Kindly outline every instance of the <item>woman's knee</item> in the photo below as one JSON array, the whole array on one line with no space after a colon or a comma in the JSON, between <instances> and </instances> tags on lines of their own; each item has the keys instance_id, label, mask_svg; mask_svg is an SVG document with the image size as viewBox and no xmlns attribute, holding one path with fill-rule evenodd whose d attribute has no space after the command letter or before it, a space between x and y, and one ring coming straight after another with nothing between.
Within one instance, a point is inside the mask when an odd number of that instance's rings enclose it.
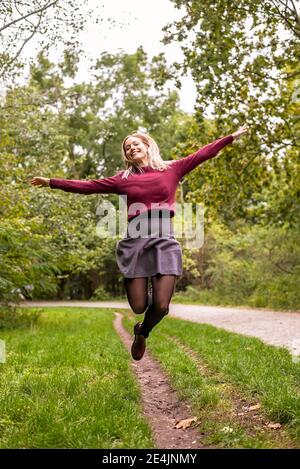
<instances>
[{"instance_id":1,"label":"woman's knee","mask_svg":"<svg viewBox=\"0 0 300 469\"><path fill-rule=\"evenodd\" d=\"M135 303L137 304L131 305L131 307L132 309L135 314L140 314L144 313L147 308L147 303L139 303L141 304Z\"/></svg>"},{"instance_id":2,"label":"woman's knee","mask_svg":"<svg viewBox=\"0 0 300 469\"><path fill-rule=\"evenodd\" d=\"M154 301L153 307L154 307L156 312L162 316L164 316L168 314L169 312L169 304L164 302L158 303Z\"/></svg>"}]
</instances>

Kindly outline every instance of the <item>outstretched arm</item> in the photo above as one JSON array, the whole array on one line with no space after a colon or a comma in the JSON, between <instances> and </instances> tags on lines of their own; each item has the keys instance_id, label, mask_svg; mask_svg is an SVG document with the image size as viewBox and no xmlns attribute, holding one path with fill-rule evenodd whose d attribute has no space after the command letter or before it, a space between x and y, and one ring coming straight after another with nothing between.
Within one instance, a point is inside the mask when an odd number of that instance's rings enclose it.
<instances>
[{"instance_id":1,"label":"outstretched arm","mask_svg":"<svg viewBox=\"0 0 300 469\"><path fill-rule=\"evenodd\" d=\"M31 181L31 184L35 186L42 187L48 187L49 185L50 180L49 178L39 177L33 177Z\"/></svg>"},{"instance_id":2,"label":"outstretched arm","mask_svg":"<svg viewBox=\"0 0 300 469\"><path fill-rule=\"evenodd\" d=\"M117 176L113 176L111 177L104 178L97 180L76 180L66 179L50 178L34 177L31 181L32 185L49 187L52 189L60 189L69 192L84 194L103 193L118 193L118 180L119 180Z\"/></svg>"},{"instance_id":3,"label":"outstretched arm","mask_svg":"<svg viewBox=\"0 0 300 469\"><path fill-rule=\"evenodd\" d=\"M246 124L244 124L239 130L232 134L235 140L236 139L238 138L242 135L248 131L248 128Z\"/></svg>"},{"instance_id":4,"label":"outstretched arm","mask_svg":"<svg viewBox=\"0 0 300 469\"><path fill-rule=\"evenodd\" d=\"M238 130L238 131L234 133L218 139L213 142L202 147L194 153L178 160L175 160L172 164L177 172L180 178L192 170L197 166L203 162L216 156L222 148L231 143L236 139L243 134L248 130L246 124Z\"/></svg>"}]
</instances>

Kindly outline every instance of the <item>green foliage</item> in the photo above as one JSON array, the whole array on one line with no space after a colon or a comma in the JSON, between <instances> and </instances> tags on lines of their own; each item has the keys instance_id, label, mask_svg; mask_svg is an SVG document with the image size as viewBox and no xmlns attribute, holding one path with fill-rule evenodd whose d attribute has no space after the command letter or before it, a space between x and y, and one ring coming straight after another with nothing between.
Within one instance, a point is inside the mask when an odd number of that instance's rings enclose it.
<instances>
[{"instance_id":1,"label":"green foliage","mask_svg":"<svg viewBox=\"0 0 300 469\"><path fill-rule=\"evenodd\" d=\"M41 217L37 215L28 220L31 205L29 193L22 180L23 174L23 167L20 162L21 157L3 152L0 156L0 163L3 179L3 183L0 189L0 262L1 266L0 279L0 301L6 305L11 301L16 302L25 295L31 297L34 290L34 295L39 295L40 292L48 292L54 294L56 281L54 275L56 271L55 263L56 255L52 250L51 237L42 222Z\"/></svg>"},{"instance_id":2,"label":"green foliage","mask_svg":"<svg viewBox=\"0 0 300 469\"><path fill-rule=\"evenodd\" d=\"M98 203L105 198L118 208L118 199L115 195L84 197L30 186L30 179L35 176L87 179L98 178L113 174L122 167L120 147L124 136L138 127L148 130L161 143L165 156L170 159L169 153L177 140L178 122L184 118L184 114L178 110L178 94L165 88L169 75L164 57L160 55L149 61L146 53L140 47L135 54L103 54L96 64L91 82L70 85L69 80L76 70L78 57L66 50L63 61L55 66L44 53L39 53L36 61L31 67L29 81L23 86L13 87L8 91L2 103L0 117L1 132L0 151L0 164L3 184L0 189L0 256L2 267L0 275L0 302L17 301L21 298L90 298L97 287L106 289L110 294L116 296L124 293L123 283L115 261L115 239L98 237L96 232L97 218L96 212ZM135 76L134 85L129 78Z\"/></svg>"},{"instance_id":3,"label":"green foliage","mask_svg":"<svg viewBox=\"0 0 300 469\"><path fill-rule=\"evenodd\" d=\"M111 300L111 296L103 287L102 285L95 290L93 295L92 300L98 300L100 301Z\"/></svg>"},{"instance_id":4,"label":"green foliage","mask_svg":"<svg viewBox=\"0 0 300 469\"><path fill-rule=\"evenodd\" d=\"M173 74L176 79L190 71L193 77L197 91L196 119L201 133L198 137L199 142L208 137L205 121L208 106L214 117L213 135L217 137L230 133L246 122L251 132L227 151L222 159L218 158L205 167L205 176L202 175L202 168L191 175L193 198L205 198L205 203L214 208L225 223L234 225L234 220L238 217L246 218L252 223L265 218L267 222L280 224L286 222L293 226L299 223L299 136L300 132L299 37L299 25L292 6L285 9L280 1L266 2L248 0L241 3L209 0L198 2L191 0L172 0L176 7L182 9L183 15L181 19L166 26L164 43L176 42L181 45L184 55L184 64L174 64ZM185 141L193 143L194 139L191 134Z\"/></svg>"},{"instance_id":5,"label":"green foliage","mask_svg":"<svg viewBox=\"0 0 300 469\"><path fill-rule=\"evenodd\" d=\"M299 97L297 93L299 68L298 54L293 33L284 43L278 35L275 22L279 20L277 9L261 2L247 2L243 7L209 0L201 2L175 0L176 6L184 8L186 15L172 27L165 27L166 43L176 39L183 44L185 37L183 71L191 70L198 90L196 115L188 115L178 108L179 98L173 82L179 87L179 64L168 67L164 55L160 54L150 59L141 47L132 54L103 52L92 68L90 82L74 83L81 52L67 48L59 64L53 64L44 52L40 52L30 69L30 75L26 84L9 88L1 104L0 113L1 138L0 143L0 165L3 183L0 189L0 259L3 266L0 276L0 302L16 301L20 298L91 298L95 290L115 296L125 293L115 260L115 239L100 239L95 231L97 203L105 198L118 208L116 195L86 197L30 187L30 179L34 176L92 179L111 175L123 167L120 152L121 142L127 134L139 128L149 132L158 142L164 159L181 158L223 135L231 133L246 121L250 128L250 134L224 149L219 156L192 171L180 184L180 200L205 204L207 229L214 225L205 245L199 253L183 249L184 274L178 285L179 291L191 284L227 301L248 302L255 305L265 305L265 291L271 292L267 302L285 308L299 305L296 286L298 275L297 231L300 217L299 154ZM266 252L264 246L269 238L279 240L276 228L285 230L280 241L283 251L275 269L271 262L264 263ZM216 219L233 245L223 246L219 238L214 239ZM291 273L284 272L288 250L297 250ZM239 242L246 245L252 256L237 254ZM256 229L262 234L255 249L250 239ZM212 104L215 117L208 120L205 113L208 103ZM284 61L277 55L281 47L286 55ZM285 242L284 235L291 235L289 248ZM264 282L260 290L258 279ZM192 27L193 37L188 36Z\"/></svg>"},{"instance_id":6,"label":"green foliage","mask_svg":"<svg viewBox=\"0 0 300 469\"><path fill-rule=\"evenodd\" d=\"M285 226L281 227L266 227L261 225L249 226L241 226L234 232L220 224L214 223L207 232L202 257L194 256L194 262L201 273L200 280L192 279L193 286L188 287L185 293L178 293L173 299L182 302L188 301L201 303L230 305L244 305L292 310L300 310L299 278L300 274L300 245L299 232Z\"/></svg>"},{"instance_id":7,"label":"green foliage","mask_svg":"<svg viewBox=\"0 0 300 469\"><path fill-rule=\"evenodd\" d=\"M223 150L223 155L196 169L186 178L182 186L185 200L196 203L204 203L206 210L206 225L217 238L206 237L206 244L198 254L187 253L195 263L187 261L201 276L197 279L185 272L180 286L185 287L190 283L200 286L199 300L236 304L240 303L281 308L299 308L299 296L297 286L299 275L298 235L300 219L299 152L300 110L299 63L299 25L291 7L284 9L279 2L246 1L241 5L220 1L206 0L202 2L173 0L174 4L184 12L181 19L165 26L165 44L175 41L181 45L184 55L184 63L174 63L172 74L177 79L190 70L197 88L196 112L182 134L178 148L187 153L196 150L198 141L203 144L230 133L246 121L251 131L241 139ZM222 224L222 235L228 244L223 243L214 224L216 220ZM210 121L206 120L208 103L214 118ZM240 254L239 243L246 246L246 251ZM185 296L195 298L194 292Z\"/></svg>"}]
</instances>

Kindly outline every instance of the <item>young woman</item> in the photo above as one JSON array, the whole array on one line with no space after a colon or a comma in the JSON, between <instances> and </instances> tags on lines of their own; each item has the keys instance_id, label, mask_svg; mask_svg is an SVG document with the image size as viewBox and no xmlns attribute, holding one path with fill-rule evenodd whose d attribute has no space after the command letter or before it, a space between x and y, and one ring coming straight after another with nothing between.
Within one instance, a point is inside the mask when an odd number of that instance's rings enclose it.
<instances>
[{"instance_id":1,"label":"young woman","mask_svg":"<svg viewBox=\"0 0 300 469\"><path fill-rule=\"evenodd\" d=\"M180 243L175 239L172 219L175 214L175 194L179 181L189 172L201 163L217 155L220 150L247 131L247 126L243 125L237 132L218 139L190 155L180 159L166 162L161 158L157 144L149 135L137 132L127 136L122 143L122 156L126 169L110 177L86 181L36 177L31 180L33 186L48 186L52 189L60 189L65 191L84 194L105 193L113 193L127 196L127 213L128 223L125 237L116 243L116 260L119 268L124 277L124 283L129 303L133 311L137 314L145 313L143 322L138 322L134 327L134 339L131 349L132 358L139 360L145 355L146 339L153 328L169 312L169 305L175 288L176 280L182 273L182 253ZM148 281L151 277L152 298L148 294Z\"/></svg>"}]
</instances>

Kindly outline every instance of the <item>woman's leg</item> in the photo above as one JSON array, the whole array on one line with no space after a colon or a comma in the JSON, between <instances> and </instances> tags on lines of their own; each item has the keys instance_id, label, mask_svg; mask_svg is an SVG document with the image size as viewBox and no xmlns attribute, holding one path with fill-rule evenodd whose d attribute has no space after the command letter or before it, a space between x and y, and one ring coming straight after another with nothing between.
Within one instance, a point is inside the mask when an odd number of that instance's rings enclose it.
<instances>
[{"instance_id":1,"label":"woman's leg","mask_svg":"<svg viewBox=\"0 0 300 469\"><path fill-rule=\"evenodd\" d=\"M160 322L163 317L168 314L169 310L169 304L175 289L176 281L176 275L163 275L159 274L156 276L151 277L152 287L152 304L146 309L144 320L141 327L141 332L146 339L155 325Z\"/></svg>"},{"instance_id":2,"label":"woman's leg","mask_svg":"<svg viewBox=\"0 0 300 469\"><path fill-rule=\"evenodd\" d=\"M148 303L148 277L142 277L140 278L124 278L124 283L126 290L128 301L133 311L137 314L141 314L146 310ZM141 322L137 322L134 327L134 341L131 347L131 353L132 357L136 360L140 360L143 356L145 351L146 345L145 337L140 333L141 326Z\"/></svg>"},{"instance_id":3,"label":"woman's leg","mask_svg":"<svg viewBox=\"0 0 300 469\"><path fill-rule=\"evenodd\" d=\"M144 313L147 307L148 303L148 277L141 277L139 278L124 278L124 283L127 295L128 301L132 309L136 314L140 314Z\"/></svg>"}]
</instances>

